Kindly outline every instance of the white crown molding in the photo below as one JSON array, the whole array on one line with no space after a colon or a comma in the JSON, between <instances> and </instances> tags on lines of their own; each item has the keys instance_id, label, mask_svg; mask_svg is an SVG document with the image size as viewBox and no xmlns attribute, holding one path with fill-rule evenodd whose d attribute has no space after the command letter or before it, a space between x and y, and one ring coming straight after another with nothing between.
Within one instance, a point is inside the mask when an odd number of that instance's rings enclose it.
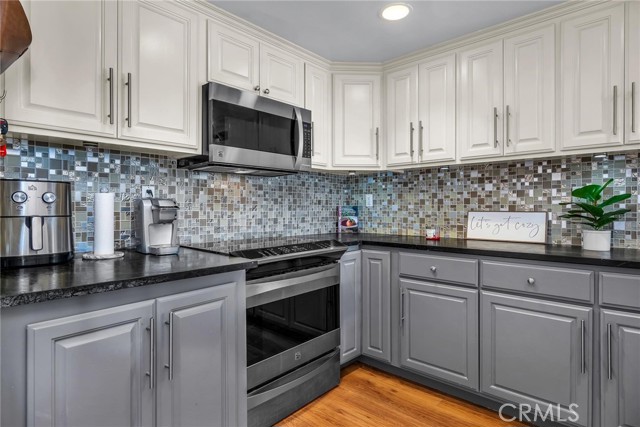
<instances>
[{"instance_id":1,"label":"white crown molding","mask_svg":"<svg viewBox=\"0 0 640 427\"><path fill-rule=\"evenodd\" d=\"M208 18L223 24L243 31L249 35L258 38L261 42L265 42L300 56L306 61L324 68L329 68L331 64L329 60L290 41L268 31L225 10L212 4L205 0L175 0L178 2L203 14Z\"/></svg>"}]
</instances>

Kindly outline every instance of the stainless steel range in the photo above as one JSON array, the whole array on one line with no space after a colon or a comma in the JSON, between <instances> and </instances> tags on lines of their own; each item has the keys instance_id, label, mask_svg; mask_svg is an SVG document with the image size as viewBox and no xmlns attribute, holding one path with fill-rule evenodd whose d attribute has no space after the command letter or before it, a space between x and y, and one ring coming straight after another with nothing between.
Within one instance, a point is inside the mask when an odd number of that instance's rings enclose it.
<instances>
[{"instance_id":1,"label":"stainless steel range","mask_svg":"<svg viewBox=\"0 0 640 427\"><path fill-rule=\"evenodd\" d=\"M306 238L286 238L250 240L223 244L218 243L191 245L187 247L257 260L258 267L247 272L247 350L248 420L249 426L270 426L287 416L337 385L340 377L339 352L340 337L339 322L339 260L348 247L336 241L316 241Z\"/></svg>"}]
</instances>

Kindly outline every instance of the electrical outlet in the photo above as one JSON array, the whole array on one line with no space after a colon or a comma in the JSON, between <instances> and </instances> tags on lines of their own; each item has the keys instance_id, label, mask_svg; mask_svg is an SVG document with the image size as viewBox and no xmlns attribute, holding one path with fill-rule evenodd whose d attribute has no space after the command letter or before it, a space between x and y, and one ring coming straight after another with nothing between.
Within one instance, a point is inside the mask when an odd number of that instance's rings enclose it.
<instances>
[{"instance_id":1,"label":"electrical outlet","mask_svg":"<svg viewBox=\"0 0 640 427\"><path fill-rule=\"evenodd\" d=\"M142 186L142 196L143 198L152 197L156 197L156 192L154 186Z\"/></svg>"},{"instance_id":2,"label":"electrical outlet","mask_svg":"<svg viewBox=\"0 0 640 427\"><path fill-rule=\"evenodd\" d=\"M366 194L366 207L373 207L373 195L371 194Z\"/></svg>"}]
</instances>

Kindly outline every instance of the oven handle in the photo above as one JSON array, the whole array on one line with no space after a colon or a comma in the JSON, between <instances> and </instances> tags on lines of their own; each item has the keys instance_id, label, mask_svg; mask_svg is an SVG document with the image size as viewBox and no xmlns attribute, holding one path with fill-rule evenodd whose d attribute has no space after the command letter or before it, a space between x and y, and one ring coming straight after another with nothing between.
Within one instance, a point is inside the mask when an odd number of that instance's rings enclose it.
<instances>
[{"instance_id":1,"label":"oven handle","mask_svg":"<svg viewBox=\"0 0 640 427\"><path fill-rule=\"evenodd\" d=\"M294 167L295 170L299 170L301 165L302 161L304 146L304 133L303 122L301 113L301 109L298 107L294 107L295 120L298 133L298 150Z\"/></svg>"},{"instance_id":2,"label":"oven handle","mask_svg":"<svg viewBox=\"0 0 640 427\"><path fill-rule=\"evenodd\" d=\"M307 369L312 368L311 370L287 383L280 385L275 385L267 386L248 395L247 404L248 409L254 408L274 398L287 392L317 376L330 365L334 363L333 359L339 356L339 349L338 349L308 364Z\"/></svg>"},{"instance_id":3,"label":"oven handle","mask_svg":"<svg viewBox=\"0 0 640 427\"><path fill-rule=\"evenodd\" d=\"M291 277L285 274L279 281L275 275L271 280L254 283L248 282L246 286L246 307L250 308L278 300L288 298L305 293L333 286L338 285L340 275L339 264L335 263L328 266L312 270L314 271L303 270L302 274Z\"/></svg>"}]
</instances>

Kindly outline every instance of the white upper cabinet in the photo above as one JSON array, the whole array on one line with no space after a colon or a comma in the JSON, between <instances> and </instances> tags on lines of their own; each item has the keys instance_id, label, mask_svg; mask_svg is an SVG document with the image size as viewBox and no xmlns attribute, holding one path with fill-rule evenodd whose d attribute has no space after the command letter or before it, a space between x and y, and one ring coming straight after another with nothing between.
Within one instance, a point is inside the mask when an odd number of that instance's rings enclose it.
<instances>
[{"instance_id":1,"label":"white upper cabinet","mask_svg":"<svg viewBox=\"0 0 640 427\"><path fill-rule=\"evenodd\" d=\"M505 154L554 151L555 145L555 26L551 25L546 27L505 39L504 44L504 90Z\"/></svg>"},{"instance_id":2,"label":"white upper cabinet","mask_svg":"<svg viewBox=\"0 0 640 427\"><path fill-rule=\"evenodd\" d=\"M23 57L5 72L7 93L5 114L11 124L112 137L116 136L117 44L117 3L113 1L57 2L42 1L21 1L32 29L33 42ZM115 80L108 81L111 74Z\"/></svg>"},{"instance_id":3,"label":"white upper cabinet","mask_svg":"<svg viewBox=\"0 0 640 427\"><path fill-rule=\"evenodd\" d=\"M386 76L386 121L387 125L386 132L386 155L388 166L400 166L414 163L416 158L415 135L415 129L417 122L418 106L417 102L418 72L417 67L412 67L390 73Z\"/></svg>"},{"instance_id":4,"label":"white upper cabinet","mask_svg":"<svg viewBox=\"0 0 640 427\"><path fill-rule=\"evenodd\" d=\"M304 90L305 86L305 80L304 61L298 57L277 47L264 43L257 39L215 21L208 20L208 79L245 90L253 90L264 96L298 106L303 106L305 102Z\"/></svg>"},{"instance_id":5,"label":"white upper cabinet","mask_svg":"<svg viewBox=\"0 0 640 427\"><path fill-rule=\"evenodd\" d=\"M183 8L172 2L125 1L120 3L121 34L120 43L121 66L120 103L121 117L119 129L120 138L148 141L164 145L179 146L195 150L199 147L197 127L199 107L198 98L200 86L198 80L198 33L199 17L197 13Z\"/></svg>"},{"instance_id":6,"label":"white upper cabinet","mask_svg":"<svg viewBox=\"0 0 640 427\"><path fill-rule=\"evenodd\" d=\"M334 74L334 139L333 162L334 166L358 169L376 169L380 167L381 149L380 141L381 137L380 121L381 95L381 78L379 74Z\"/></svg>"},{"instance_id":7,"label":"white upper cabinet","mask_svg":"<svg viewBox=\"0 0 640 427\"><path fill-rule=\"evenodd\" d=\"M458 91L457 144L460 151L459 158L463 160L480 158L501 156L503 152L502 116L503 94L503 62L502 39L485 44L473 45L458 52Z\"/></svg>"},{"instance_id":8,"label":"white upper cabinet","mask_svg":"<svg viewBox=\"0 0 640 427\"><path fill-rule=\"evenodd\" d=\"M627 3L628 10L627 33L627 62L628 66L625 95L625 103L626 119L625 123L626 141L628 143L635 144L640 143L640 59L640 2L631 1Z\"/></svg>"},{"instance_id":9,"label":"white upper cabinet","mask_svg":"<svg viewBox=\"0 0 640 427\"><path fill-rule=\"evenodd\" d=\"M307 63L305 66L305 108L311 111L312 115L312 166L323 168L330 166L331 151L331 76L328 71Z\"/></svg>"},{"instance_id":10,"label":"white upper cabinet","mask_svg":"<svg viewBox=\"0 0 640 427\"><path fill-rule=\"evenodd\" d=\"M624 92L624 3L615 2L613 6L577 16L561 22L561 78L561 141L563 149L616 146L623 144Z\"/></svg>"},{"instance_id":11,"label":"white upper cabinet","mask_svg":"<svg viewBox=\"0 0 640 427\"><path fill-rule=\"evenodd\" d=\"M246 90L259 90L260 79L259 66L260 57L258 40L209 19L207 23L208 39L208 80L217 81Z\"/></svg>"},{"instance_id":12,"label":"white upper cabinet","mask_svg":"<svg viewBox=\"0 0 640 427\"><path fill-rule=\"evenodd\" d=\"M260 51L260 80L261 94L280 101L299 106L304 106L304 62L299 58L273 46L262 44Z\"/></svg>"},{"instance_id":13,"label":"white upper cabinet","mask_svg":"<svg viewBox=\"0 0 640 427\"><path fill-rule=\"evenodd\" d=\"M417 152L418 162L425 163L439 161L454 161L456 154L456 70L455 66L456 62L455 53L427 60L418 66L418 133Z\"/></svg>"}]
</instances>

